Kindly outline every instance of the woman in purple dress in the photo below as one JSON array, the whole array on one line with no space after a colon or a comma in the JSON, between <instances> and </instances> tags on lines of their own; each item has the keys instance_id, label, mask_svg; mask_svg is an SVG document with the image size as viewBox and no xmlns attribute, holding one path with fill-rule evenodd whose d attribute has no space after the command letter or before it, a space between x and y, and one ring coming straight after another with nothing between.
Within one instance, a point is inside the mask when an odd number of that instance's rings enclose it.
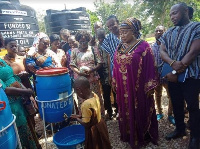
<instances>
[{"instance_id":1,"label":"woman in purple dress","mask_svg":"<svg viewBox=\"0 0 200 149\"><path fill-rule=\"evenodd\" d=\"M119 127L121 135L121 140L130 143L131 147L135 149L139 148L146 144L150 141L157 145L158 135L158 126L156 117L156 113L154 105L153 92L154 88L158 85L158 78L155 66L154 58L150 47L148 43L140 39L140 33L141 25L140 21L134 18L129 18L121 24L120 29L120 36L122 41L119 45L115 53L114 59L113 80L112 86L117 95L117 102L119 109Z\"/></svg>"}]
</instances>

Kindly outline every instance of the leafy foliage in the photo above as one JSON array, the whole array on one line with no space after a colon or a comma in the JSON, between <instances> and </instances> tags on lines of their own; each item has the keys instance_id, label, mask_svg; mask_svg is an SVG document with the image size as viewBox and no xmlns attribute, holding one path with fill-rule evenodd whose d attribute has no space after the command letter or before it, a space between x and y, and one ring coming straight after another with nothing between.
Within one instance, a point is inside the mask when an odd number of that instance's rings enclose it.
<instances>
[{"instance_id":1,"label":"leafy foliage","mask_svg":"<svg viewBox=\"0 0 200 149\"><path fill-rule=\"evenodd\" d=\"M98 21L99 21L99 19L97 15L98 14L89 10L87 10L87 12L90 16L90 21L92 29L92 34L94 34L94 23Z\"/></svg>"},{"instance_id":2,"label":"leafy foliage","mask_svg":"<svg viewBox=\"0 0 200 149\"><path fill-rule=\"evenodd\" d=\"M38 19L38 23L39 29L40 32L44 32L45 34L45 26L44 17L45 15L44 14L46 13L37 11L37 15L36 13Z\"/></svg>"},{"instance_id":3,"label":"leafy foliage","mask_svg":"<svg viewBox=\"0 0 200 149\"><path fill-rule=\"evenodd\" d=\"M96 8L96 12L100 19L105 26L106 22L106 19L111 15L116 15L119 21L120 22L121 22L127 18L129 17L133 17L137 16L137 7L138 6L129 4L126 0L114 0L114 2L112 3L107 3L103 1L99 0L101 1L99 2L94 3L94 4Z\"/></svg>"},{"instance_id":4,"label":"leafy foliage","mask_svg":"<svg viewBox=\"0 0 200 149\"><path fill-rule=\"evenodd\" d=\"M151 26L150 24L149 27L149 32L152 32L155 27L159 25L163 25L163 26L167 27L167 28L172 26L172 24L170 20L169 14L171 6L180 2L179 0L159 0L161 1L155 0L143 0L143 3L140 8L142 10L146 10L146 14L145 15L146 17L151 16L152 16ZM199 10L200 6L200 2L197 1L199 0L184 0L185 3L189 6L193 7L195 10L194 19L192 20L198 21L200 17L200 13L196 10ZM141 13L140 15L142 15Z\"/></svg>"},{"instance_id":5,"label":"leafy foliage","mask_svg":"<svg viewBox=\"0 0 200 149\"><path fill-rule=\"evenodd\" d=\"M200 22L200 1L198 0L193 0L193 1L192 5L194 9L194 13L193 20L194 21Z\"/></svg>"},{"instance_id":6,"label":"leafy foliage","mask_svg":"<svg viewBox=\"0 0 200 149\"><path fill-rule=\"evenodd\" d=\"M132 5L126 2L128 1L124 0L114 0L114 2L110 4L103 1L103 0L99 0L101 1L95 3L97 15L101 17L102 23L105 24L106 20L107 17L113 14L117 16L120 22L125 19L129 17L135 17L139 19L142 23L143 29L142 28L143 36L145 36L150 33L153 33L156 26L161 25L166 26L164 27L168 28L172 26L169 15L170 9L173 5L180 2L179 0L134 0L132 1ZM194 21L200 21L200 1L198 0L185 0L182 2L184 2L189 6L193 7L195 11L194 12L193 22Z\"/></svg>"},{"instance_id":7,"label":"leafy foliage","mask_svg":"<svg viewBox=\"0 0 200 149\"><path fill-rule=\"evenodd\" d=\"M120 22L124 20L129 17L134 17L139 19L142 23L142 29L143 37L150 33L153 33L156 26L161 25L166 26L164 27L168 28L172 26L172 24L170 20L169 14L171 6L181 1L177 0L132 0L131 4L130 5L130 0L114 0L113 3L107 3L106 0L97 0L94 4L96 8L96 12L92 12L89 10L86 11L90 14L90 18L92 29L93 34L94 32L93 25L95 22L100 20L105 26L106 22L106 19L111 15L116 15ZM194 14L192 22L193 21L199 21L200 23L200 1L198 0L181 0L184 2L189 6L193 7L194 9ZM44 17L43 13L37 13L38 20L40 31L45 32Z\"/></svg>"}]
</instances>

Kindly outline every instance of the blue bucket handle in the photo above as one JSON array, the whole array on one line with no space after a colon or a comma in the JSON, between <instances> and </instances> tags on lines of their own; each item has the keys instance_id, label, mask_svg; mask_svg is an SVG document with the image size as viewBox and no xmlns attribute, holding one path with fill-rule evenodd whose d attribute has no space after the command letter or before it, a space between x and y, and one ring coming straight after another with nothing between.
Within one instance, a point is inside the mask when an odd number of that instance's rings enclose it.
<instances>
[{"instance_id":1,"label":"blue bucket handle","mask_svg":"<svg viewBox=\"0 0 200 149\"><path fill-rule=\"evenodd\" d=\"M3 104L3 105L4 106L0 107L0 111L4 110L6 107L6 102L4 101L0 101L0 105Z\"/></svg>"}]
</instances>

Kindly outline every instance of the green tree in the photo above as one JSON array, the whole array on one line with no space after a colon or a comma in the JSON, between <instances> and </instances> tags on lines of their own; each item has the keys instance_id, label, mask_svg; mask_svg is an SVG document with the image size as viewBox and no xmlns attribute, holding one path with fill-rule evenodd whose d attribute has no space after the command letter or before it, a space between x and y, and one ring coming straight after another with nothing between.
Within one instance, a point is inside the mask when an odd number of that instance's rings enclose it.
<instances>
[{"instance_id":1,"label":"green tree","mask_svg":"<svg viewBox=\"0 0 200 149\"><path fill-rule=\"evenodd\" d=\"M192 2L193 3L189 5L193 6L194 10L194 15L192 20L195 21L200 22L200 1L195 0Z\"/></svg>"},{"instance_id":2,"label":"green tree","mask_svg":"<svg viewBox=\"0 0 200 149\"><path fill-rule=\"evenodd\" d=\"M94 4L96 8L96 12L98 16L99 16L101 20L104 25L106 24L106 19L111 15L116 15L119 21L120 22L121 22L127 18L130 17L137 17L137 5L133 5L129 4L126 0L114 0L114 2L112 3L107 3L101 0L94 3ZM140 2L136 2L134 3L138 3Z\"/></svg>"},{"instance_id":3,"label":"green tree","mask_svg":"<svg viewBox=\"0 0 200 149\"><path fill-rule=\"evenodd\" d=\"M45 15L44 11L37 11L36 13L38 22L39 30L40 32L44 32L45 34L45 28L44 15L45 17L44 13Z\"/></svg>"},{"instance_id":4,"label":"green tree","mask_svg":"<svg viewBox=\"0 0 200 149\"><path fill-rule=\"evenodd\" d=\"M87 12L90 16L91 27L92 29L92 34L94 34L94 23L98 21L99 21L99 19L97 15L98 14L89 10L87 10Z\"/></svg>"},{"instance_id":5,"label":"green tree","mask_svg":"<svg viewBox=\"0 0 200 149\"><path fill-rule=\"evenodd\" d=\"M102 23L105 24L108 17L109 16L113 14L117 16L120 22L129 17L135 17L139 19L141 21L142 25L142 31L144 39L146 35L154 32L156 26L161 25L165 26L167 28L173 26L170 19L169 15L171 6L175 4L181 2L178 0L133 0L133 5L131 5L125 0L116 0L112 3L107 3L103 1L105 0L100 0L95 3L96 11L97 15L100 16ZM198 0L184 0L185 3L189 6L193 7L194 9L194 14L193 21L200 21L200 1Z\"/></svg>"},{"instance_id":6,"label":"green tree","mask_svg":"<svg viewBox=\"0 0 200 149\"><path fill-rule=\"evenodd\" d=\"M151 18L151 21L146 24L147 30L146 34L147 33L151 33L154 32L155 27L159 25L162 25L168 28L172 26L173 26L170 19L169 15L171 6L180 2L181 1L175 0L143 0L143 2L141 4L139 10L140 8L139 15L141 16L145 16L145 18ZM200 13L199 8L200 10L200 4L199 0L184 0L185 3L189 6L193 7L195 11L193 19L195 21L200 21Z\"/></svg>"}]
</instances>

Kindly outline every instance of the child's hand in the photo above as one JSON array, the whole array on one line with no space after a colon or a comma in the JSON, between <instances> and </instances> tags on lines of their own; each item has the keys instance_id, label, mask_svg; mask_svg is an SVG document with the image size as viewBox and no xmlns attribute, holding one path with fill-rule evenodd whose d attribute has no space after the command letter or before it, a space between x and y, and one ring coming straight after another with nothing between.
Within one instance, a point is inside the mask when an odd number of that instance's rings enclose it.
<instances>
[{"instance_id":1,"label":"child's hand","mask_svg":"<svg viewBox=\"0 0 200 149\"><path fill-rule=\"evenodd\" d=\"M70 117L74 119L81 118L81 115L78 115L72 114Z\"/></svg>"}]
</instances>

